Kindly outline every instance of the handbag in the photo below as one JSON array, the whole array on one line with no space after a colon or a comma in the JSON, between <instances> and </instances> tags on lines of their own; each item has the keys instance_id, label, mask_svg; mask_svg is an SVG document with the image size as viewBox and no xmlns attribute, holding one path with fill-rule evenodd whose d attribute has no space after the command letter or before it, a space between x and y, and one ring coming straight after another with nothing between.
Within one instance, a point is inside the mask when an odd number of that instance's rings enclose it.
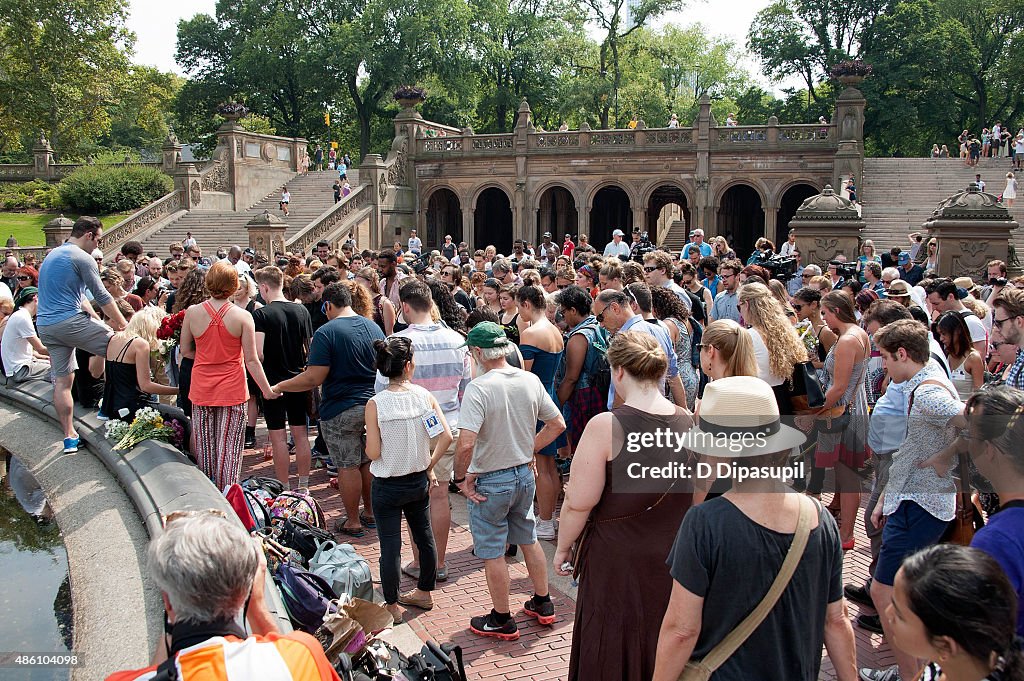
<instances>
[{"instance_id":1,"label":"handbag","mask_svg":"<svg viewBox=\"0 0 1024 681\"><path fill-rule=\"evenodd\" d=\"M373 602L373 582L368 562L359 555L351 544L338 544L332 541L320 543L316 552L310 561L310 568L313 573L327 581L336 593L364 599Z\"/></svg>"},{"instance_id":2,"label":"handbag","mask_svg":"<svg viewBox=\"0 0 1024 681\"><path fill-rule=\"evenodd\" d=\"M824 433L833 434L840 433L848 427L851 418L846 405L837 405L832 408L818 413L815 419L819 421L818 427L818 431Z\"/></svg>"},{"instance_id":3,"label":"handbag","mask_svg":"<svg viewBox=\"0 0 1024 681\"><path fill-rule=\"evenodd\" d=\"M746 616L738 625L701 660L689 660L678 681L708 681L714 672L732 656L762 623L774 607L791 580L798 566L807 545L813 518L812 509L818 509L817 502L810 503L801 498L799 516L793 540L778 574L764 597L751 613Z\"/></svg>"},{"instance_id":4,"label":"handbag","mask_svg":"<svg viewBox=\"0 0 1024 681\"><path fill-rule=\"evenodd\" d=\"M313 635L320 627L328 613L335 611L336 607L332 601L336 601L338 597L328 582L319 576L286 562L281 562L274 574L274 581L279 588L287 613L295 628Z\"/></svg>"},{"instance_id":5,"label":"handbag","mask_svg":"<svg viewBox=\"0 0 1024 681\"><path fill-rule=\"evenodd\" d=\"M797 412L820 408L825 405L825 393L813 365L810 361L795 363L792 375L787 383L790 399L793 409Z\"/></svg>"}]
</instances>

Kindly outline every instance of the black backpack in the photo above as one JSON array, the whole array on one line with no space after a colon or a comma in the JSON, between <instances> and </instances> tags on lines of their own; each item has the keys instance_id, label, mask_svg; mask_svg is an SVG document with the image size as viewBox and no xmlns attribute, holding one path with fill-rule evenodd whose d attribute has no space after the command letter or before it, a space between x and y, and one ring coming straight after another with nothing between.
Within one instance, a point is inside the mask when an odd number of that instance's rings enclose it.
<instances>
[{"instance_id":1,"label":"black backpack","mask_svg":"<svg viewBox=\"0 0 1024 681\"><path fill-rule=\"evenodd\" d=\"M320 544L326 541L334 541L334 537L330 532L311 525L301 520L287 517L280 525L280 532L279 543L294 550L300 554L307 565L315 554Z\"/></svg>"},{"instance_id":2,"label":"black backpack","mask_svg":"<svg viewBox=\"0 0 1024 681\"><path fill-rule=\"evenodd\" d=\"M692 330L691 335L691 355L690 360L693 367L699 370L701 365L700 358L700 354L701 350L700 345L702 338L704 329L701 323L691 317L690 322Z\"/></svg>"},{"instance_id":3,"label":"black backpack","mask_svg":"<svg viewBox=\"0 0 1024 681\"><path fill-rule=\"evenodd\" d=\"M702 286L698 293L692 293L688 288L683 287L691 302L691 319L695 319L702 324L706 323L706 312L704 302L702 297L705 287Z\"/></svg>"},{"instance_id":4,"label":"black backpack","mask_svg":"<svg viewBox=\"0 0 1024 681\"><path fill-rule=\"evenodd\" d=\"M265 477L253 476L241 481L241 485L243 489L250 490L260 489L266 492L273 498L281 494L286 489L280 480L270 477Z\"/></svg>"}]
</instances>

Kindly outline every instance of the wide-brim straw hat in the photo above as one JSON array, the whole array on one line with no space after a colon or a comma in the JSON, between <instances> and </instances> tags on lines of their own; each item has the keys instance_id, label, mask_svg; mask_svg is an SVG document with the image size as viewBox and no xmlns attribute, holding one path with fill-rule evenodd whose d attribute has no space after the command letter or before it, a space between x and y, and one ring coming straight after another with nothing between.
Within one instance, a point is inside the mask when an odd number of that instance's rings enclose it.
<instances>
[{"instance_id":1,"label":"wide-brim straw hat","mask_svg":"<svg viewBox=\"0 0 1024 681\"><path fill-rule=\"evenodd\" d=\"M774 392L766 382L756 377L738 376L719 379L708 383L701 400L699 425L684 435L685 449L701 454L723 458L742 458L788 451L803 444L806 440L805 434L795 428L782 424Z\"/></svg>"}]
</instances>

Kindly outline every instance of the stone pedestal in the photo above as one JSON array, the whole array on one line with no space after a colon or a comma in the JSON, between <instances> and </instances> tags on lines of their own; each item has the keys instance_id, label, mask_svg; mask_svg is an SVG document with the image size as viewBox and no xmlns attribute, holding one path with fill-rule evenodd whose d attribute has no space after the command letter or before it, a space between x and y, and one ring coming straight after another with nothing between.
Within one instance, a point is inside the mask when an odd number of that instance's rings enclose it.
<instances>
[{"instance_id":1,"label":"stone pedestal","mask_svg":"<svg viewBox=\"0 0 1024 681\"><path fill-rule=\"evenodd\" d=\"M861 189L863 185L863 138L864 112L866 101L862 93L855 87L863 80L863 76L844 76L841 80L847 86L837 99L833 123L838 135L838 144L833 171L833 185L842 191L845 180L852 176L855 177L856 186Z\"/></svg>"},{"instance_id":2,"label":"stone pedestal","mask_svg":"<svg viewBox=\"0 0 1024 681\"><path fill-rule=\"evenodd\" d=\"M388 240L384 239L383 215L382 210L392 188L388 185L386 166L380 154L366 154L362 161L359 170L360 185L372 185L366 191L372 191L371 200L374 207L371 216L368 235L357 234L357 243L363 244L368 243L371 249L380 249L395 240L400 240L404 243L409 234L396 235Z\"/></svg>"},{"instance_id":3,"label":"stone pedestal","mask_svg":"<svg viewBox=\"0 0 1024 681\"><path fill-rule=\"evenodd\" d=\"M174 134L170 133L166 139L162 147L162 169L164 173L172 175L181 159L181 154L182 146Z\"/></svg>"},{"instance_id":4,"label":"stone pedestal","mask_svg":"<svg viewBox=\"0 0 1024 681\"><path fill-rule=\"evenodd\" d=\"M50 179L51 167L54 163L53 150L45 136L41 134L39 139L35 143L32 148L34 165L33 170L34 177L38 179Z\"/></svg>"},{"instance_id":5,"label":"stone pedestal","mask_svg":"<svg viewBox=\"0 0 1024 681\"><path fill-rule=\"evenodd\" d=\"M834 259L842 253L849 262L857 259L860 233L865 225L852 202L836 194L831 185L826 185L821 194L808 198L803 202L790 222L789 227L796 230L796 240L801 253L802 265L819 264L825 271L827 262Z\"/></svg>"},{"instance_id":6,"label":"stone pedestal","mask_svg":"<svg viewBox=\"0 0 1024 681\"><path fill-rule=\"evenodd\" d=\"M933 237L938 239L939 274L953 278L967 276L978 282L984 281L987 275L986 263L996 259L1009 262L1009 245L1013 230L1019 226L995 195L981 192L976 184L972 183L966 190L953 195L941 203L930 218L922 227L929 233L924 242Z\"/></svg>"},{"instance_id":7,"label":"stone pedestal","mask_svg":"<svg viewBox=\"0 0 1024 681\"><path fill-rule=\"evenodd\" d=\"M173 176L175 188L181 196L181 207L186 210L193 210L201 205L202 197L202 192L200 174L192 163L178 165Z\"/></svg>"},{"instance_id":8,"label":"stone pedestal","mask_svg":"<svg viewBox=\"0 0 1024 681\"><path fill-rule=\"evenodd\" d=\"M285 235L288 225L282 219L266 210L261 215L256 216L246 224L249 246L256 251L258 261L261 255L266 258L267 263L275 263L275 252L284 252Z\"/></svg>"},{"instance_id":9,"label":"stone pedestal","mask_svg":"<svg viewBox=\"0 0 1024 681\"><path fill-rule=\"evenodd\" d=\"M70 236L73 225L73 221L65 217L62 213L58 218L55 218L44 225L43 229L45 237L45 244L47 248L52 248L62 245Z\"/></svg>"}]
</instances>

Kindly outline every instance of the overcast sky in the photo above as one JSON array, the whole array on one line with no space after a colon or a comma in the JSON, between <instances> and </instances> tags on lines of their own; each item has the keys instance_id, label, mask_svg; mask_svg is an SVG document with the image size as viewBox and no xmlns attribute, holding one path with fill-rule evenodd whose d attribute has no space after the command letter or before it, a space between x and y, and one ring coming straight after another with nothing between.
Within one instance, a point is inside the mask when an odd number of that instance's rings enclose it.
<instances>
[{"instance_id":1,"label":"overcast sky","mask_svg":"<svg viewBox=\"0 0 1024 681\"><path fill-rule=\"evenodd\" d=\"M181 73L181 69L174 61L177 24L180 19L189 18L198 13L214 13L215 0L175 0L171 2L154 2L150 0L131 0L131 16L128 26L136 33L135 62ZM727 4L715 3L705 0L691 2L686 10L671 15L658 23L670 21L684 26L699 22L703 24L710 34L730 38L741 48L745 45L746 34L753 16L761 9L770 4L770 0L733 0ZM750 62L747 67L759 81L765 81L757 72L757 64Z\"/></svg>"}]
</instances>

